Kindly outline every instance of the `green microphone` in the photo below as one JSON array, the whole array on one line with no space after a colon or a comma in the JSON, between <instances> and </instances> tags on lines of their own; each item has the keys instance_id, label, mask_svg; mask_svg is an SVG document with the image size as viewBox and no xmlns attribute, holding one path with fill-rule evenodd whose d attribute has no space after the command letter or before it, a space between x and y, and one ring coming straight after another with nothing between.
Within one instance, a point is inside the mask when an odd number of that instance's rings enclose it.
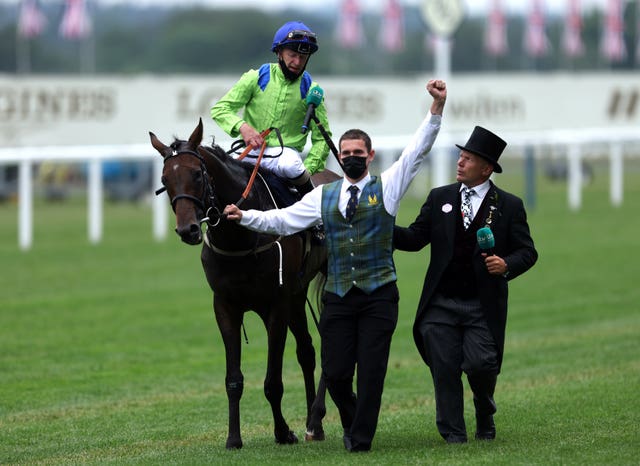
<instances>
[{"instance_id":1,"label":"green microphone","mask_svg":"<svg viewBox=\"0 0 640 466\"><path fill-rule=\"evenodd\" d=\"M483 228L478 229L476 233L478 245L481 250L489 255L493 255L493 249L495 245L495 240L492 232L490 228L486 227L481 227Z\"/></svg>"},{"instance_id":2,"label":"green microphone","mask_svg":"<svg viewBox=\"0 0 640 466\"><path fill-rule=\"evenodd\" d=\"M316 85L309 90L306 98L307 110L302 126L301 133L304 134L308 131L311 119L313 118L315 112L315 108L321 104L323 98L324 92L322 88Z\"/></svg>"}]
</instances>

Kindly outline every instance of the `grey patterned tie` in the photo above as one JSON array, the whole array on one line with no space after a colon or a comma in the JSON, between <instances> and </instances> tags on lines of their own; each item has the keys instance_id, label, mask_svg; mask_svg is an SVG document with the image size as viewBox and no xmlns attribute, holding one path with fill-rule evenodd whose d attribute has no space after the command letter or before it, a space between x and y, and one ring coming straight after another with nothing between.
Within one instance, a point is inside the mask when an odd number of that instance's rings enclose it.
<instances>
[{"instance_id":1,"label":"grey patterned tie","mask_svg":"<svg viewBox=\"0 0 640 466\"><path fill-rule=\"evenodd\" d=\"M475 190L470 188L463 188L463 192L461 210L463 218L463 225L465 229L468 229L473 219L472 214L471 200L471 196L475 194Z\"/></svg>"},{"instance_id":2,"label":"grey patterned tie","mask_svg":"<svg viewBox=\"0 0 640 466\"><path fill-rule=\"evenodd\" d=\"M358 202L357 194L359 190L358 186L353 185L348 188L351 194L346 209L346 218L349 223L355 214Z\"/></svg>"}]
</instances>

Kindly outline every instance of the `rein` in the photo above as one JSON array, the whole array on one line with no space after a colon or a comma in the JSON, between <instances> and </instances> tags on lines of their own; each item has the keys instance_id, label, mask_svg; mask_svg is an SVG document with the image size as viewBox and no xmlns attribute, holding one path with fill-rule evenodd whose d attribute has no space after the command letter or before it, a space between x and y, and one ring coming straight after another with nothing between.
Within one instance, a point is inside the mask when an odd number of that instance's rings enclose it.
<instances>
[{"instance_id":1,"label":"rein","mask_svg":"<svg viewBox=\"0 0 640 466\"><path fill-rule=\"evenodd\" d=\"M282 149L284 147L282 138L279 129L275 127L271 127L259 133L263 139L263 143L262 145L251 175L246 187L240 198L236 203L238 207L246 200L253 186L262 159L267 146L266 139L273 129L275 131L280 143ZM239 155L238 160L243 160L253 148L249 146L244 149L244 151ZM282 154L282 150L281 153L278 156Z\"/></svg>"}]
</instances>

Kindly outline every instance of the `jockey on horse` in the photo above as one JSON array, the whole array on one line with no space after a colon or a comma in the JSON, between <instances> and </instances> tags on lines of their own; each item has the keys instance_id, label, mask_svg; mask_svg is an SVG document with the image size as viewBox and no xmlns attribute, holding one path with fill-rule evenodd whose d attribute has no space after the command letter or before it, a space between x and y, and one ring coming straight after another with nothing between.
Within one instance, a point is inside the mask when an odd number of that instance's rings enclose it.
<instances>
[{"instance_id":1,"label":"jockey on horse","mask_svg":"<svg viewBox=\"0 0 640 466\"><path fill-rule=\"evenodd\" d=\"M259 159L259 154L263 152L262 166L279 177L289 180L301 196L314 189L310 176L324 169L329 151L331 133L328 129L328 120L321 90L305 70L310 56L318 50L316 34L302 22L293 21L286 23L275 33L271 49L277 56L279 62L263 64L258 70L252 69L243 74L236 84L211 108L211 117L226 133L233 137L241 136L249 151L246 160L255 164ZM314 117L315 125L311 125L311 148L303 163L301 156L307 140L306 128L302 127L312 95L319 96ZM243 116L237 115L244 108ZM278 129L269 134L269 129Z\"/></svg>"}]
</instances>

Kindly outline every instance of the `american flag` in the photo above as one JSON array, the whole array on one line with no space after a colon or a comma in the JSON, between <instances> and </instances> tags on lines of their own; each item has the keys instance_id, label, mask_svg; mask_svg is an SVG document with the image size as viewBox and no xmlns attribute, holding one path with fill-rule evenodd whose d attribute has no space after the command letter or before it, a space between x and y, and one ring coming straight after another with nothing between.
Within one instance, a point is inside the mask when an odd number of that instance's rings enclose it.
<instances>
[{"instance_id":1,"label":"american flag","mask_svg":"<svg viewBox=\"0 0 640 466\"><path fill-rule=\"evenodd\" d=\"M361 20L360 8L357 0L343 0L342 4L341 13L335 33L337 42L344 48L358 48L364 43L364 35Z\"/></svg>"},{"instance_id":2,"label":"american flag","mask_svg":"<svg viewBox=\"0 0 640 466\"><path fill-rule=\"evenodd\" d=\"M92 25L91 20L86 10L85 4L84 0L66 0L66 8L59 30L60 34L66 38L73 39L83 38L89 36L92 31Z\"/></svg>"},{"instance_id":3,"label":"american flag","mask_svg":"<svg viewBox=\"0 0 640 466\"><path fill-rule=\"evenodd\" d=\"M608 60L612 62L618 62L623 60L626 56L626 49L623 36L624 28L622 5L622 0L609 0L608 3L600 49L603 56Z\"/></svg>"},{"instance_id":4,"label":"american flag","mask_svg":"<svg viewBox=\"0 0 640 466\"><path fill-rule=\"evenodd\" d=\"M21 37L30 38L40 35L46 26L46 18L40 10L35 0L24 0L22 1L18 23L18 32Z\"/></svg>"},{"instance_id":5,"label":"american flag","mask_svg":"<svg viewBox=\"0 0 640 466\"><path fill-rule=\"evenodd\" d=\"M380 37L380 43L384 49L390 52L401 52L404 48L404 25L403 10L399 0L388 0L385 8L383 22Z\"/></svg>"},{"instance_id":6,"label":"american flag","mask_svg":"<svg viewBox=\"0 0 640 466\"><path fill-rule=\"evenodd\" d=\"M506 21L501 2L501 0L494 0L493 5L487 19L487 23L485 31L484 41L484 45L489 55L496 56L502 56L506 54L508 50L507 37Z\"/></svg>"},{"instance_id":7,"label":"american flag","mask_svg":"<svg viewBox=\"0 0 640 466\"><path fill-rule=\"evenodd\" d=\"M584 45L581 37L582 19L580 9L580 0L569 0L569 3L562 40L562 47L566 56L573 57L582 56L584 53Z\"/></svg>"},{"instance_id":8,"label":"american flag","mask_svg":"<svg viewBox=\"0 0 640 466\"><path fill-rule=\"evenodd\" d=\"M544 6L542 0L533 0L533 4L528 17L524 43L525 45L525 49L530 56L537 57L546 55L550 48L548 40L545 33L545 25Z\"/></svg>"}]
</instances>

